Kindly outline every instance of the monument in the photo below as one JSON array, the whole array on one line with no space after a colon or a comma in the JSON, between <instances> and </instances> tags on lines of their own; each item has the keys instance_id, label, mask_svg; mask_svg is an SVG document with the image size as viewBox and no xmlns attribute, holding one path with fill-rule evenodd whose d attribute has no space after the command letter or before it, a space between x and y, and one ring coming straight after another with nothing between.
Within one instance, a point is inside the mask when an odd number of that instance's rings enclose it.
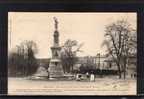
<instances>
[{"instance_id":1,"label":"monument","mask_svg":"<svg viewBox=\"0 0 144 99\"><path fill-rule=\"evenodd\" d=\"M49 72L49 79L52 79L59 78L63 77L64 74L62 64L61 65L60 53L61 47L59 45L59 36L58 27L58 23L57 18L54 17L55 27L55 29L53 37L54 37L53 46L51 48L52 54L52 58L51 58L48 70Z\"/></svg>"}]
</instances>

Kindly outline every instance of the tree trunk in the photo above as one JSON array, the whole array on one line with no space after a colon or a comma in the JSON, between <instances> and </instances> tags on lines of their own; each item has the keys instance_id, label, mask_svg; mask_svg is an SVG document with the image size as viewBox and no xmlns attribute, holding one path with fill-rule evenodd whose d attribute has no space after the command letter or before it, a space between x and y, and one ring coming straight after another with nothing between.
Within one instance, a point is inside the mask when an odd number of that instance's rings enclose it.
<instances>
[{"instance_id":1,"label":"tree trunk","mask_svg":"<svg viewBox=\"0 0 144 99\"><path fill-rule=\"evenodd\" d=\"M123 78L122 77L120 70L119 73L119 79Z\"/></svg>"},{"instance_id":2,"label":"tree trunk","mask_svg":"<svg viewBox=\"0 0 144 99\"><path fill-rule=\"evenodd\" d=\"M120 80L122 77L121 72L121 68L119 63L117 63L118 70L119 78Z\"/></svg>"},{"instance_id":3,"label":"tree trunk","mask_svg":"<svg viewBox=\"0 0 144 99\"><path fill-rule=\"evenodd\" d=\"M124 79L126 79L126 71L124 71Z\"/></svg>"},{"instance_id":4,"label":"tree trunk","mask_svg":"<svg viewBox=\"0 0 144 99\"><path fill-rule=\"evenodd\" d=\"M127 65L126 67L127 63L127 59L125 55L124 62L124 79L126 79L126 69Z\"/></svg>"}]
</instances>

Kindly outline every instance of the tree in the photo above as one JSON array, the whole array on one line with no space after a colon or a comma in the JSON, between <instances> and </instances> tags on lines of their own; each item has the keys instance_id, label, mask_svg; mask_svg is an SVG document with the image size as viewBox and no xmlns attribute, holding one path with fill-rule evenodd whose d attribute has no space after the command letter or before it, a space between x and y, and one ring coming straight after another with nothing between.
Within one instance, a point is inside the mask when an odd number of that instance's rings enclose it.
<instances>
[{"instance_id":1,"label":"tree","mask_svg":"<svg viewBox=\"0 0 144 99\"><path fill-rule=\"evenodd\" d=\"M124 77L125 79L126 73L126 69L128 62L128 61L130 54L130 49L132 49L132 47L136 44L132 43L133 34L136 34L135 29L134 30L131 26L131 24L129 24L127 20L121 19L123 20L119 20L110 24L106 26L105 35L106 39L104 40L103 45L106 45L107 46L107 50L109 57L110 55L112 59L113 59L117 66L118 70L119 78L122 78L122 73Z\"/></svg>"},{"instance_id":2,"label":"tree","mask_svg":"<svg viewBox=\"0 0 144 99\"><path fill-rule=\"evenodd\" d=\"M35 42L33 41L25 41L24 44L26 52L27 57L26 55L27 62L27 66L28 65L26 70L27 70L28 73L26 74L32 74L37 70L38 64L37 66L37 61L34 55L37 53L37 47Z\"/></svg>"},{"instance_id":3,"label":"tree","mask_svg":"<svg viewBox=\"0 0 144 99\"><path fill-rule=\"evenodd\" d=\"M69 73L73 71L73 67L74 65L77 61L77 55L76 57L77 52L81 52L80 48L81 48L83 44L77 44L79 43L75 40L72 40L68 39L64 44L62 47L61 55L61 59L63 67L64 73L67 72Z\"/></svg>"},{"instance_id":4,"label":"tree","mask_svg":"<svg viewBox=\"0 0 144 99\"><path fill-rule=\"evenodd\" d=\"M23 41L23 42L16 46L16 50L15 52L11 52L9 58L9 70L10 74L13 74L13 76L25 76L33 74L37 70L38 66L37 59L36 61L35 55L37 52L37 47L35 42L33 41Z\"/></svg>"}]
</instances>

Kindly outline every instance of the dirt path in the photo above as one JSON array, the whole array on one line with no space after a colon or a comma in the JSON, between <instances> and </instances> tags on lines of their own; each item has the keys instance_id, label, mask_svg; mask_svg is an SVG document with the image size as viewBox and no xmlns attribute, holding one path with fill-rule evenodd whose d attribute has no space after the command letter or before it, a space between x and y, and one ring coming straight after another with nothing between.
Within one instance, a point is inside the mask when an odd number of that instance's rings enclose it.
<instances>
[{"instance_id":1,"label":"dirt path","mask_svg":"<svg viewBox=\"0 0 144 99\"><path fill-rule=\"evenodd\" d=\"M94 82L90 82L72 81L38 81L28 80L20 78L9 78L8 81L8 93L11 95L135 95L136 93L136 80L128 80L110 79L96 79L96 81Z\"/></svg>"}]
</instances>

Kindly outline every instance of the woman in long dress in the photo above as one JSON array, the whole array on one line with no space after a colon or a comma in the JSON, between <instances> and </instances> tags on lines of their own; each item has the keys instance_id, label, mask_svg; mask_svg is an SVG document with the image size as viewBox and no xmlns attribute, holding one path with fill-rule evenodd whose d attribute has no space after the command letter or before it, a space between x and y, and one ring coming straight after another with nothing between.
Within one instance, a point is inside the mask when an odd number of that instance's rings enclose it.
<instances>
[{"instance_id":1,"label":"woman in long dress","mask_svg":"<svg viewBox=\"0 0 144 99\"><path fill-rule=\"evenodd\" d=\"M90 77L90 81L95 81L95 79L94 74L91 74Z\"/></svg>"}]
</instances>

